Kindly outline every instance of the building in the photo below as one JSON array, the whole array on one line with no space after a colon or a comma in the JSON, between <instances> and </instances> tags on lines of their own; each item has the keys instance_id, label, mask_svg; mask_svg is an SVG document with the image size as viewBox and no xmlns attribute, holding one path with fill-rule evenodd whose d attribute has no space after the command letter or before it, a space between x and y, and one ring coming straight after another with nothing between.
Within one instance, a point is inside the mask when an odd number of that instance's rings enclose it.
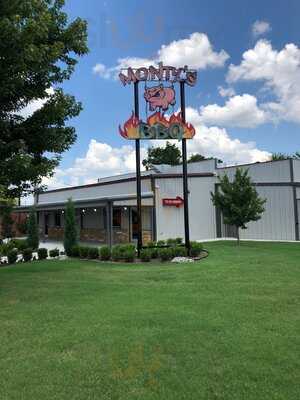
<instances>
[{"instance_id":1,"label":"building","mask_svg":"<svg viewBox=\"0 0 300 400\"><path fill-rule=\"evenodd\" d=\"M111 244L134 241L137 237L136 188L135 174L127 174L101 179L93 184L46 191L36 196L36 207L38 211L39 226L42 237L62 240L64 225L64 209L68 199L72 198L75 205L77 222L80 229L80 240ZM248 229L240 232L241 239L270 240L299 240L300 188L300 160L280 160L238 166L248 170L259 194L267 199L265 212L259 221L248 224ZM142 214L143 242L184 236L184 214L181 199L183 197L182 166L173 167L162 165L153 170L142 172ZM210 193L217 190L218 181L217 177L226 174L233 176L237 166L217 168L216 160L206 160L188 165L190 236L191 240L200 240L233 237L237 235L233 227L224 225L221 213L213 206Z\"/></svg>"}]
</instances>

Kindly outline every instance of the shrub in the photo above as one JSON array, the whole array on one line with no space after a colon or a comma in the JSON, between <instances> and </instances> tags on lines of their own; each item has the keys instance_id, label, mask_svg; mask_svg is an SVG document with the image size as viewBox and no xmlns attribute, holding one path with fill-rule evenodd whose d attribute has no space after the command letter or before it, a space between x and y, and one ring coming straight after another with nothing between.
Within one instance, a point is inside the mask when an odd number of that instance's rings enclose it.
<instances>
[{"instance_id":1,"label":"shrub","mask_svg":"<svg viewBox=\"0 0 300 400\"><path fill-rule=\"evenodd\" d=\"M59 249L55 248L56 249L51 249L49 252L49 256L52 258L60 256L59 255Z\"/></svg>"},{"instance_id":2,"label":"shrub","mask_svg":"<svg viewBox=\"0 0 300 400\"><path fill-rule=\"evenodd\" d=\"M136 252L135 245L131 244L124 244L122 245L117 245L113 246L112 251L112 258L117 261L123 261L130 262L134 261L136 254Z\"/></svg>"},{"instance_id":3,"label":"shrub","mask_svg":"<svg viewBox=\"0 0 300 400\"><path fill-rule=\"evenodd\" d=\"M186 257L187 255L187 249L183 246L176 246L172 248L173 256L174 257Z\"/></svg>"},{"instance_id":4,"label":"shrub","mask_svg":"<svg viewBox=\"0 0 300 400\"><path fill-rule=\"evenodd\" d=\"M32 249L30 248L26 248L28 249L24 249L22 253L23 259L24 262L28 262L32 260Z\"/></svg>"},{"instance_id":5,"label":"shrub","mask_svg":"<svg viewBox=\"0 0 300 400\"><path fill-rule=\"evenodd\" d=\"M79 257L80 255L80 249L78 245L74 246L73 246L71 250L70 256L73 257Z\"/></svg>"},{"instance_id":6,"label":"shrub","mask_svg":"<svg viewBox=\"0 0 300 400\"><path fill-rule=\"evenodd\" d=\"M8 264L12 264L16 263L18 256L18 251L14 249L10 250L9 250L7 254Z\"/></svg>"},{"instance_id":7,"label":"shrub","mask_svg":"<svg viewBox=\"0 0 300 400\"><path fill-rule=\"evenodd\" d=\"M158 253L159 257L162 261L167 261L172 259L173 257L173 252L171 248L161 248Z\"/></svg>"},{"instance_id":8,"label":"shrub","mask_svg":"<svg viewBox=\"0 0 300 400\"><path fill-rule=\"evenodd\" d=\"M27 244L30 248L34 249L38 249L39 245L39 233L38 228L36 215L36 211L34 207L32 207L32 208L29 215L28 224L28 233Z\"/></svg>"},{"instance_id":9,"label":"shrub","mask_svg":"<svg viewBox=\"0 0 300 400\"><path fill-rule=\"evenodd\" d=\"M183 243L183 239L180 237L178 237L174 240L177 242L175 243L179 245Z\"/></svg>"},{"instance_id":10,"label":"shrub","mask_svg":"<svg viewBox=\"0 0 300 400\"><path fill-rule=\"evenodd\" d=\"M97 259L99 256L99 251L97 247L90 247L88 253L88 258L91 259Z\"/></svg>"},{"instance_id":11,"label":"shrub","mask_svg":"<svg viewBox=\"0 0 300 400\"><path fill-rule=\"evenodd\" d=\"M157 240L157 245L158 247L162 247L166 245L166 242L163 240L159 240L158 242Z\"/></svg>"},{"instance_id":12,"label":"shrub","mask_svg":"<svg viewBox=\"0 0 300 400\"><path fill-rule=\"evenodd\" d=\"M7 256L9 252L15 248L15 247L12 241L9 241L9 242L1 244L0 247L0 255L3 256Z\"/></svg>"},{"instance_id":13,"label":"shrub","mask_svg":"<svg viewBox=\"0 0 300 400\"><path fill-rule=\"evenodd\" d=\"M149 262L151 260L152 256L152 254L151 249L142 249L140 253L140 256L141 260L145 262Z\"/></svg>"},{"instance_id":14,"label":"shrub","mask_svg":"<svg viewBox=\"0 0 300 400\"><path fill-rule=\"evenodd\" d=\"M47 259L48 254L48 250L45 248L39 248L38 251L38 259L41 260Z\"/></svg>"},{"instance_id":15,"label":"shrub","mask_svg":"<svg viewBox=\"0 0 300 400\"><path fill-rule=\"evenodd\" d=\"M28 243L26 239L12 239L10 242L12 246L22 252L24 250L28 248Z\"/></svg>"},{"instance_id":16,"label":"shrub","mask_svg":"<svg viewBox=\"0 0 300 400\"><path fill-rule=\"evenodd\" d=\"M71 256L72 250L73 247L77 245L78 241L78 231L76 223L75 210L74 205L71 199L69 199L66 207L64 221L64 245L65 251L67 256Z\"/></svg>"},{"instance_id":17,"label":"shrub","mask_svg":"<svg viewBox=\"0 0 300 400\"><path fill-rule=\"evenodd\" d=\"M87 246L79 246L79 254L80 258L87 259L89 254L89 249L91 249Z\"/></svg>"},{"instance_id":18,"label":"shrub","mask_svg":"<svg viewBox=\"0 0 300 400\"><path fill-rule=\"evenodd\" d=\"M150 250L151 258L154 259L158 258L158 256L159 248L155 247L148 249Z\"/></svg>"},{"instance_id":19,"label":"shrub","mask_svg":"<svg viewBox=\"0 0 300 400\"><path fill-rule=\"evenodd\" d=\"M173 246L177 245L177 243L176 239L170 238L166 240L166 242L168 246Z\"/></svg>"},{"instance_id":20,"label":"shrub","mask_svg":"<svg viewBox=\"0 0 300 400\"><path fill-rule=\"evenodd\" d=\"M110 260L111 256L111 250L109 246L103 246L101 247L100 248L100 256L101 260L106 261Z\"/></svg>"},{"instance_id":21,"label":"shrub","mask_svg":"<svg viewBox=\"0 0 300 400\"><path fill-rule=\"evenodd\" d=\"M147 243L147 246L153 248L151 247L156 247L156 243L157 242L151 241Z\"/></svg>"},{"instance_id":22,"label":"shrub","mask_svg":"<svg viewBox=\"0 0 300 400\"><path fill-rule=\"evenodd\" d=\"M191 245L190 252L191 257L196 257L200 256L201 253L203 249L203 247L202 243L197 242L193 241L195 242L191 242L190 245Z\"/></svg>"}]
</instances>

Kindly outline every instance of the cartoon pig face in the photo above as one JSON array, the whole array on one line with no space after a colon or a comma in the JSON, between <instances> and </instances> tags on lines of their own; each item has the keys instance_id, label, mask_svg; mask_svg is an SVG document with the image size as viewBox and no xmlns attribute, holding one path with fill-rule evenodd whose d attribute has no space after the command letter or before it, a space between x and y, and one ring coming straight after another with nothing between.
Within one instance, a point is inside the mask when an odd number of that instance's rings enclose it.
<instances>
[{"instance_id":1,"label":"cartoon pig face","mask_svg":"<svg viewBox=\"0 0 300 400\"><path fill-rule=\"evenodd\" d=\"M144 93L144 97L147 102L149 102L150 106L150 110L153 111L157 109L155 108L162 108L163 111L167 110L170 105L174 105L175 103L175 92L173 88L169 87L163 87L163 85L157 85L159 86L154 86L150 88L146 88Z\"/></svg>"}]
</instances>

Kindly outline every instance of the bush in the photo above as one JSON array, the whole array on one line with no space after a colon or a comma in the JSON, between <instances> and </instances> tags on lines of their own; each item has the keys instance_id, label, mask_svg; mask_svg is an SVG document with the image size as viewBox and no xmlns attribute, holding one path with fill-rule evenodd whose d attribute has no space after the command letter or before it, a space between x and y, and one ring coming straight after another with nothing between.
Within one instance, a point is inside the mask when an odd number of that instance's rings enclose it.
<instances>
[{"instance_id":1,"label":"bush","mask_svg":"<svg viewBox=\"0 0 300 400\"><path fill-rule=\"evenodd\" d=\"M174 240L177 242L175 243L179 245L183 243L183 239L180 237L178 237Z\"/></svg>"},{"instance_id":2,"label":"bush","mask_svg":"<svg viewBox=\"0 0 300 400\"><path fill-rule=\"evenodd\" d=\"M12 264L16 263L18 256L18 251L14 249L13 250L9 250L7 254L8 264Z\"/></svg>"},{"instance_id":3,"label":"bush","mask_svg":"<svg viewBox=\"0 0 300 400\"><path fill-rule=\"evenodd\" d=\"M41 260L47 259L48 254L48 250L45 248L39 248L38 251L38 259Z\"/></svg>"},{"instance_id":4,"label":"bush","mask_svg":"<svg viewBox=\"0 0 300 400\"><path fill-rule=\"evenodd\" d=\"M12 241L9 241L9 242L1 244L0 247L0 255L3 256L7 256L9 252L15 248L15 247Z\"/></svg>"},{"instance_id":5,"label":"bush","mask_svg":"<svg viewBox=\"0 0 300 400\"><path fill-rule=\"evenodd\" d=\"M72 248L77 245L78 241L78 230L76 222L75 211L74 205L71 199L68 199L68 201L65 212L64 223L64 246L67 257L72 255Z\"/></svg>"},{"instance_id":6,"label":"bush","mask_svg":"<svg viewBox=\"0 0 300 400\"><path fill-rule=\"evenodd\" d=\"M142 249L140 253L140 259L145 262L149 262L151 260L152 256L152 254L151 249Z\"/></svg>"},{"instance_id":7,"label":"bush","mask_svg":"<svg viewBox=\"0 0 300 400\"><path fill-rule=\"evenodd\" d=\"M177 244L177 243L176 239L170 238L166 240L166 242L168 246L176 246Z\"/></svg>"},{"instance_id":8,"label":"bush","mask_svg":"<svg viewBox=\"0 0 300 400\"><path fill-rule=\"evenodd\" d=\"M24 250L28 248L28 243L26 239L12 239L10 242L12 246L22 252Z\"/></svg>"},{"instance_id":9,"label":"bush","mask_svg":"<svg viewBox=\"0 0 300 400\"><path fill-rule=\"evenodd\" d=\"M136 254L136 252L135 245L131 244L124 244L122 245L117 245L113 246L112 251L112 258L116 261L120 261L133 262L135 258Z\"/></svg>"},{"instance_id":10,"label":"bush","mask_svg":"<svg viewBox=\"0 0 300 400\"><path fill-rule=\"evenodd\" d=\"M28 262L32 260L32 249L30 248L26 248L28 249L24 249L22 253L23 257L23 261L26 262Z\"/></svg>"},{"instance_id":11,"label":"bush","mask_svg":"<svg viewBox=\"0 0 300 400\"><path fill-rule=\"evenodd\" d=\"M154 247L149 249L150 250L151 258L154 259L158 258L158 254L159 250L157 247Z\"/></svg>"},{"instance_id":12,"label":"bush","mask_svg":"<svg viewBox=\"0 0 300 400\"><path fill-rule=\"evenodd\" d=\"M90 247L88 253L88 258L91 259L98 259L99 257L99 251L97 247Z\"/></svg>"},{"instance_id":13,"label":"bush","mask_svg":"<svg viewBox=\"0 0 300 400\"><path fill-rule=\"evenodd\" d=\"M203 247L202 243L196 242L191 242L190 245L191 245L190 252L191 257L199 257L203 249Z\"/></svg>"},{"instance_id":14,"label":"bush","mask_svg":"<svg viewBox=\"0 0 300 400\"><path fill-rule=\"evenodd\" d=\"M159 240L158 242L157 240L157 245L158 247L162 247L166 245L166 242L163 240Z\"/></svg>"},{"instance_id":15,"label":"bush","mask_svg":"<svg viewBox=\"0 0 300 400\"><path fill-rule=\"evenodd\" d=\"M78 245L74 246L73 246L71 250L70 256L73 257L79 257L80 255L80 249Z\"/></svg>"},{"instance_id":16,"label":"bush","mask_svg":"<svg viewBox=\"0 0 300 400\"><path fill-rule=\"evenodd\" d=\"M49 256L52 258L60 256L59 255L59 249L55 248L56 249L51 249L49 252Z\"/></svg>"},{"instance_id":17,"label":"bush","mask_svg":"<svg viewBox=\"0 0 300 400\"><path fill-rule=\"evenodd\" d=\"M147 247L152 247L150 248L155 247L156 247L156 242L152 241L151 241L147 243Z\"/></svg>"},{"instance_id":18,"label":"bush","mask_svg":"<svg viewBox=\"0 0 300 400\"><path fill-rule=\"evenodd\" d=\"M172 259L173 257L173 252L171 248L161 248L158 253L159 257L162 261L168 261Z\"/></svg>"},{"instance_id":19,"label":"bush","mask_svg":"<svg viewBox=\"0 0 300 400\"><path fill-rule=\"evenodd\" d=\"M89 251L90 247L86 246L79 246L79 254L80 258L87 259L89 255Z\"/></svg>"},{"instance_id":20,"label":"bush","mask_svg":"<svg viewBox=\"0 0 300 400\"><path fill-rule=\"evenodd\" d=\"M174 257L186 257L187 255L187 249L183 246L176 246L172 248L173 256Z\"/></svg>"},{"instance_id":21,"label":"bush","mask_svg":"<svg viewBox=\"0 0 300 400\"><path fill-rule=\"evenodd\" d=\"M34 249L38 249L39 245L39 232L37 222L36 211L34 207L32 207L32 208L29 215L28 224L28 234L27 243L30 248Z\"/></svg>"},{"instance_id":22,"label":"bush","mask_svg":"<svg viewBox=\"0 0 300 400\"><path fill-rule=\"evenodd\" d=\"M100 248L100 256L101 260L106 261L110 260L111 256L111 250L109 246L103 246L101 247Z\"/></svg>"}]
</instances>

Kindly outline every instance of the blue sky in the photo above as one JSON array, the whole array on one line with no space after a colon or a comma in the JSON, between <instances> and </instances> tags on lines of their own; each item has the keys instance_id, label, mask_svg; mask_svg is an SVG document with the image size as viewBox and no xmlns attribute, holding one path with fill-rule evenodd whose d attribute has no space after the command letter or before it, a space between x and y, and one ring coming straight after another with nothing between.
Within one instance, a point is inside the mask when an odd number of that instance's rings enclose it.
<instances>
[{"instance_id":1,"label":"blue sky","mask_svg":"<svg viewBox=\"0 0 300 400\"><path fill-rule=\"evenodd\" d=\"M189 55L187 64L192 63L198 68L198 81L195 87L187 89L186 105L190 107L188 116L197 129L196 139L189 143L189 153L197 152L222 158L226 163L248 162L266 159L271 152L292 153L300 149L299 131L300 127L300 69L299 26L300 2L295 0L275 0L255 0L247 1L225 0L181 1L177 0L156 2L129 0L124 1L108 0L66 0L65 9L71 20L79 16L88 21L89 42L90 54L80 59L72 79L63 85L66 92L75 95L83 104L84 109L78 118L71 121L76 128L78 136L77 143L65 155L54 179L47 182L51 186L69 185L94 181L97 177L134 170L134 160L133 143L119 137L118 126L129 118L133 105L132 86L123 87L119 81L114 79L115 71L126 62L130 65L134 57L141 67L144 60L158 60L158 54L167 58L171 54L170 43L175 42L175 51L172 56L177 63L183 63L185 47L191 47L192 51ZM141 109L146 109L143 102Z\"/></svg>"}]
</instances>

